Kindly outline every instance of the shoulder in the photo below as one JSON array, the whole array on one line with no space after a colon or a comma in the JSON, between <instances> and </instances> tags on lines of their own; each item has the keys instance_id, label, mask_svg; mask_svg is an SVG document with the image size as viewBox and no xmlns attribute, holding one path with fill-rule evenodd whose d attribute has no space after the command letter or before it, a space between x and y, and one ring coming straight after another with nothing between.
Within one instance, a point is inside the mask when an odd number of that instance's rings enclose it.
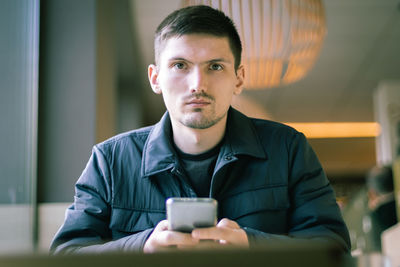
<instances>
[{"instance_id":1,"label":"shoulder","mask_svg":"<svg viewBox=\"0 0 400 267\"><path fill-rule=\"evenodd\" d=\"M295 129L285 124L278 122L269 120L253 118L249 118L254 127L256 132L260 139L270 139L274 140L278 139L282 140L283 139L289 141L296 137L301 137L304 135Z\"/></svg>"},{"instance_id":2,"label":"shoulder","mask_svg":"<svg viewBox=\"0 0 400 267\"><path fill-rule=\"evenodd\" d=\"M260 130L277 131L282 131L291 132L293 133L298 132L293 128L283 123L278 122L270 120L254 118L250 118L249 116L249 118L255 127Z\"/></svg>"},{"instance_id":3,"label":"shoulder","mask_svg":"<svg viewBox=\"0 0 400 267\"><path fill-rule=\"evenodd\" d=\"M229 117L232 123L228 124L236 130L246 128L252 128L255 133L262 136L266 137L271 136L278 134L283 134L291 136L298 134L298 132L293 128L289 126L282 123L270 120L250 117L239 111L233 108L231 108Z\"/></svg>"},{"instance_id":4,"label":"shoulder","mask_svg":"<svg viewBox=\"0 0 400 267\"><path fill-rule=\"evenodd\" d=\"M286 124L274 121L268 120L250 118L255 130L257 136L261 144L266 151L272 151L280 153L284 151L290 153L296 153L300 151L307 151L311 148L307 139L304 134L298 131L294 128Z\"/></svg>"},{"instance_id":5,"label":"shoulder","mask_svg":"<svg viewBox=\"0 0 400 267\"><path fill-rule=\"evenodd\" d=\"M242 140L242 144L247 139L253 139L266 149L270 148L274 148L281 150L283 146L289 147L296 142L300 142L302 143L307 142L303 134L291 127L282 123L270 120L249 117L239 111L232 108L230 114L230 119L229 126L232 133L231 135L236 139Z\"/></svg>"},{"instance_id":6,"label":"shoulder","mask_svg":"<svg viewBox=\"0 0 400 267\"><path fill-rule=\"evenodd\" d=\"M95 147L103 151L113 150L117 148L136 147L141 149L144 145L148 137L154 126L148 126L142 128L122 133L112 137L102 142L97 144Z\"/></svg>"}]
</instances>

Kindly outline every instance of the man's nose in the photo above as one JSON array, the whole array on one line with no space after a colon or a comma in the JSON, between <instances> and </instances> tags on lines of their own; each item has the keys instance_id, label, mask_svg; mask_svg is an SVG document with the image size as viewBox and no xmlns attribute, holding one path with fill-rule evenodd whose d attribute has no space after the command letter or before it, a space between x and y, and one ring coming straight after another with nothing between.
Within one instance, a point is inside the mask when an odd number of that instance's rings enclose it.
<instances>
[{"instance_id":1,"label":"man's nose","mask_svg":"<svg viewBox=\"0 0 400 267\"><path fill-rule=\"evenodd\" d=\"M207 91L207 84L208 82L207 75L206 71L205 71L198 67L192 69L189 80L190 89L191 93L196 93L203 92Z\"/></svg>"}]
</instances>

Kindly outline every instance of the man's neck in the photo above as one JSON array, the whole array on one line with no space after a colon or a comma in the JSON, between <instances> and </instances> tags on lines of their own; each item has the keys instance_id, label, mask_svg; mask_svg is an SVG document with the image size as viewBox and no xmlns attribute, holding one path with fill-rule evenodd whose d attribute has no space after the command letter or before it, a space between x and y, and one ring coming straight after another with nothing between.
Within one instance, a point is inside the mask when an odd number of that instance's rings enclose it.
<instances>
[{"instance_id":1,"label":"man's neck","mask_svg":"<svg viewBox=\"0 0 400 267\"><path fill-rule=\"evenodd\" d=\"M200 154L209 150L216 146L223 138L225 133L227 117L225 117L218 122L214 125L209 128L205 129L195 129L187 127L183 125L179 122L170 120L172 124L173 138L176 146L183 152L189 154Z\"/></svg>"}]
</instances>

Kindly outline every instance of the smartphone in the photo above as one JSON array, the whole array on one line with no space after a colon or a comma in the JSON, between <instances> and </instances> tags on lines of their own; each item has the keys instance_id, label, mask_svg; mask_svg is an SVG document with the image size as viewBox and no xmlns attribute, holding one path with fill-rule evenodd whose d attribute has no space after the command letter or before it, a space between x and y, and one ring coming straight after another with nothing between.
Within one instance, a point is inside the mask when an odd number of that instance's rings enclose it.
<instances>
[{"instance_id":1,"label":"smartphone","mask_svg":"<svg viewBox=\"0 0 400 267\"><path fill-rule=\"evenodd\" d=\"M212 198L168 198L166 201L167 216L168 224L168 229L170 230L183 232L190 233L194 228L209 227L215 226L217 222L217 201Z\"/></svg>"}]
</instances>

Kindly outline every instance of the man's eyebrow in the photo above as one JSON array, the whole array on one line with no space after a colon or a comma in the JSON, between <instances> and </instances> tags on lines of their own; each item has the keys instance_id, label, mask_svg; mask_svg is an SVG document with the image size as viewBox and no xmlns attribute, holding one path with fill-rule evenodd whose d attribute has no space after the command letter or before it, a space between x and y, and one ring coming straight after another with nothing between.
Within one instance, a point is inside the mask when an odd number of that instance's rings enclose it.
<instances>
[{"instance_id":1,"label":"man's eyebrow","mask_svg":"<svg viewBox=\"0 0 400 267\"><path fill-rule=\"evenodd\" d=\"M209 64L212 63L216 63L221 62L230 64L233 63L229 60L224 58L215 58L217 59L212 59L204 62ZM174 57L167 60L170 61L185 61L191 63L192 63L191 61L182 57Z\"/></svg>"},{"instance_id":2,"label":"man's eyebrow","mask_svg":"<svg viewBox=\"0 0 400 267\"><path fill-rule=\"evenodd\" d=\"M218 59L213 59L205 62L211 63L222 62L227 63L231 63L231 61L223 58L216 58Z\"/></svg>"},{"instance_id":3,"label":"man's eyebrow","mask_svg":"<svg viewBox=\"0 0 400 267\"><path fill-rule=\"evenodd\" d=\"M190 61L184 58L180 57L172 57L174 58L169 58L168 61L185 61L191 63Z\"/></svg>"},{"instance_id":4,"label":"man's eyebrow","mask_svg":"<svg viewBox=\"0 0 400 267\"><path fill-rule=\"evenodd\" d=\"M225 65L233 65L233 62L231 60L223 58L216 58L218 59L213 59L205 62L208 64L218 64L223 63Z\"/></svg>"}]
</instances>

